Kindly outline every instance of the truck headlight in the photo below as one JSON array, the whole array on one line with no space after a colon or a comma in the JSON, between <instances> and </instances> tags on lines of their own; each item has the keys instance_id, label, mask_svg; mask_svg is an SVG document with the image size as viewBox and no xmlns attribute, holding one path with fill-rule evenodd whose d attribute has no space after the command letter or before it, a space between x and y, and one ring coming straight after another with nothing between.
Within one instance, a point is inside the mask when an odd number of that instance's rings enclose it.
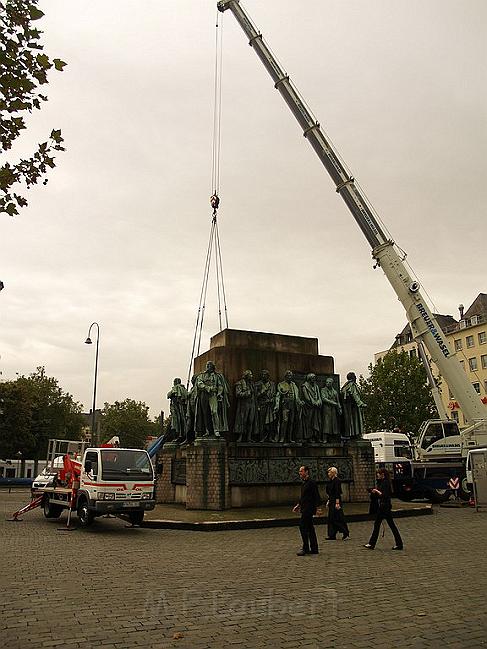
<instances>
[{"instance_id":1,"label":"truck headlight","mask_svg":"<svg viewBox=\"0 0 487 649\"><path fill-rule=\"evenodd\" d=\"M147 500L151 499L152 494L150 493L143 493L141 497L141 500Z\"/></svg>"}]
</instances>

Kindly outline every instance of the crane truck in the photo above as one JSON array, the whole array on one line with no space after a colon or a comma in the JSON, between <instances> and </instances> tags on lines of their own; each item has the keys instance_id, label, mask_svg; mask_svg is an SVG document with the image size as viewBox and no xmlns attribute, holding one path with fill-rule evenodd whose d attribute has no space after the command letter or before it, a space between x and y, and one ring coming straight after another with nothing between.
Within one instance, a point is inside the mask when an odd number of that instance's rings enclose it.
<instances>
[{"instance_id":1,"label":"crane truck","mask_svg":"<svg viewBox=\"0 0 487 649\"><path fill-rule=\"evenodd\" d=\"M333 181L336 191L344 201L371 248L372 257L375 261L374 268L380 267L386 276L405 310L413 337L422 350L423 344L461 406L468 427L459 432L456 422L446 419L430 420L423 423L419 432L416 445L416 456L421 465L418 472L427 470L422 461L429 457L437 459L440 454L455 456L463 467L469 449L487 443L487 415L485 407L474 388L468 380L455 352L450 346L423 295L420 284L406 267L404 254L380 223L371 205L342 161L328 138L287 75L265 42L262 35L242 7L240 0L220 0L216 5L220 12L230 11L245 34L249 42L271 77L274 84L302 129L303 133ZM443 472L443 467L438 467L439 474Z\"/></svg>"},{"instance_id":2,"label":"crane truck","mask_svg":"<svg viewBox=\"0 0 487 649\"><path fill-rule=\"evenodd\" d=\"M68 510L68 526L72 512L77 513L79 523L83 528L91 525L96 518L109 513L127 520L133 525L141 525L145 512L155 508L154 481L154 472L150 456L146 450L126 448L120 448L116 437L100 447L87 447L84 443L65 440L49 440L47 466L50 479L35 490L31 502L13 514L13 520L17 520L20 515L41 506L47 519L58 519L64 510Z\"/></svg>"}]
</instances>

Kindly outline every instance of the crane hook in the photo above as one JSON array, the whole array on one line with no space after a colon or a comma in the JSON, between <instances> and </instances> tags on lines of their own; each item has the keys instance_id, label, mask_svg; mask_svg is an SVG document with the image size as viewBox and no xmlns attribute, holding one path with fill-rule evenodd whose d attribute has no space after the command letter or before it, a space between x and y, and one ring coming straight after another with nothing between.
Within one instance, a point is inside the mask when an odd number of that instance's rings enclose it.
<instances>
[{"instance_id":1,"label":"crane hook","mask_svg":"<svg viewBox=\"0 0 487 649\"><path fill-rule=\"evenodd\" d=\"M219 196L215 193L210 197L210 204L213 209L213 216L216 216L216 212L219 206L220 200Z\"/></svg>"}]
</instances>

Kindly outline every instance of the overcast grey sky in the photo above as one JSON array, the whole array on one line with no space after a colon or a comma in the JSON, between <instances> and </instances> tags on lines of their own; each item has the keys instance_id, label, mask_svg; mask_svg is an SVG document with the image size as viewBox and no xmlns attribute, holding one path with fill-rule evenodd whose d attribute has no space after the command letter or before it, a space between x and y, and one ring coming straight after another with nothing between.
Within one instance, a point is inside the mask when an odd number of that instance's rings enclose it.
<instances>
[{"instance_id":1,"label":"overcast grey sky","mask_svg":"<svg viewBox=\"0 0 487 649\"><path fill-rule=\"evenodd\" d=\"M211 217L210 206L213 86L216 2L212 0L40 0L46 53L69 63L64 72L50 74L49 102L29 120L28 130L8 159L25 154L53 128L61 128L68 150L59 156L47 186L28 192L29 207L15 218L1 215L0 276L6 287L0 295L0 368L6 380L41 366L89 410L92 399L94 348L83 345L91 321L101 325L97 406L129 397L147 402L153 415L169 408L165 396L175 376L186 378ZM469 305L480 291L485 291L487 100L485 75L487 8L486 0L241 0L247 10L363 188L441 313L456 315L459 302ZM380 268L373 271L369 246L230 12L224 18L220 231L230 327L318 337L322 354L333 356L342 380L347 371L365 372L375 352L387 348L406 322L403 310ZM218 329L214 290L208 297L202 349Z\"/></svg>"}]
</instances>

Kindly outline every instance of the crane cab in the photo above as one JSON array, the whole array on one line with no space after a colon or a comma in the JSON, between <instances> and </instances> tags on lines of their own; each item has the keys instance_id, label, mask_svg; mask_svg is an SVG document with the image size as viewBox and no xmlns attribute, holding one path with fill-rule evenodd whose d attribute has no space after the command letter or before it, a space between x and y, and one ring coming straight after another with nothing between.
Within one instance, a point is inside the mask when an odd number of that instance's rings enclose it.
<instances>
[{"instance_id":1,"label":"crane cab","mask_svg":"<svg viewBox=\"0 0 487 649\"><path fill-rule=\"evenodd\" d=\"M458 460L462 454L462 444L459 427L456 421L450 420L428 420L423 422L419 430L416 444L416 448L418 459L425 460L431 459L436 460L443 459L449 459Z\"/></svg>"}]
</instances>

